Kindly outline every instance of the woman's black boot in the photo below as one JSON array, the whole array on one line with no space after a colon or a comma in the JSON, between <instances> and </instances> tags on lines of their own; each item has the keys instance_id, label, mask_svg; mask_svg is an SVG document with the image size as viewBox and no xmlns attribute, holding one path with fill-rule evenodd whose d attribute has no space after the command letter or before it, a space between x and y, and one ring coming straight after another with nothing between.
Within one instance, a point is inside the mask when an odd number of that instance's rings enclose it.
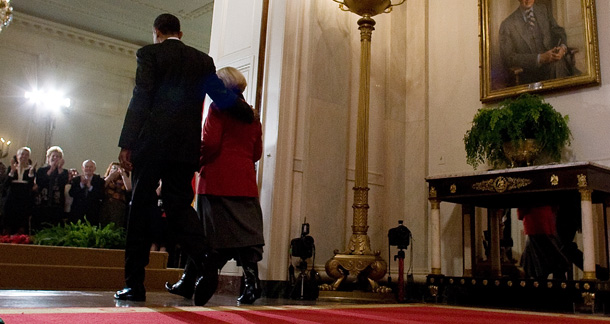
<instances>
[{"instance_id":1,"label":"woman's black boot","mask_svg":"<svg viewBox=\"0 0 610 324\"><path fill-rule=\"evenodd\" d=\"M193 295L195 287L195 282L197 278L197 271L193 262L190 258L186 264L182 277L176 283L172 285L168 282L165 283L165 287L167 291L173 294L182 296L186 298L191 299Z\"/></svg>"},{"instance_id":2,"label":"woman's black boot","mask_svg":"<svg viewBox=\"0 0 610 324\"><path fill-rule=\"evenodd\" d=\"M242 265L243 269L243 284L241 294L237 299L238 303L243 304L253 304L255 300L261 297L262 291L260 281L258 277L258 270L257 263L246 263Z\"/></svg>"}]
</instances>

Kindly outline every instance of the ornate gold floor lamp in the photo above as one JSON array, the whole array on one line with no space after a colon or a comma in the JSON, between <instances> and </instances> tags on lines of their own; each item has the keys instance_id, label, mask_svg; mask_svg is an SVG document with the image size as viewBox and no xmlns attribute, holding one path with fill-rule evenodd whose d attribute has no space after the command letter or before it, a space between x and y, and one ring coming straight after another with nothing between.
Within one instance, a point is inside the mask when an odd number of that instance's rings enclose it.
<instances>
[{"instance_id":1,"label":"ornate gold floor lamp","mask_svg":"<svg viewBox=\"0 0 610 324\"><path fill-rule=\"evenodd\" d=\"M393 6L401 5L405 0L392 4L391 0L332 0L338 3L341 10L350 11L362 17L358 21L359 28L361 35L361 51L359 97L357 127L355 178L353 212L352 235L344 252L334 251L335 256L328 261L325 266L327 274L336 280L330 285L322 285L320 290L336 290L344 279L350 274L360 279L367 278L373 292L388 292L388 288L380 287L377 281L386 275L387 264L380 256L380 252L371 250L369 238L367 234L368 227L367 223L368 213L368 149L369 107L370 72L371 37L375 22L372 17L378 14L390 12Z\"/></svg>"}]
</instances>

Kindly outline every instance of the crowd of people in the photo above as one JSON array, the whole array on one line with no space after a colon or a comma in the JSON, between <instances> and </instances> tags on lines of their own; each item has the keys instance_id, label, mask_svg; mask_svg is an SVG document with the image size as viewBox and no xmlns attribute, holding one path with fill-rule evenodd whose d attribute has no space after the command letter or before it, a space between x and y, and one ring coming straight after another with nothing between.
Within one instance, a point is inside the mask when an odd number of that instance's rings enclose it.
<instances>
[{"instance_id":1,"label":"crowd of people","mask_svg":"<svg viewBox=\"0 0 610 324\"><path fill-rule=\"evenodd\" d=\"M32 153L29 147L20 147L12 158L9 166L0 165L0 234L5 235L25 234L30 235L45 227L59 225L66 222L89 221L92 225L105 226L112 222L119 226L125 226L129 194L131 187L129 175L120 168L116 168L119 162L112 162L104 179L96 173L96 161L86 159L82 164L80 172L75 169L65 169L64 164L64 152L60 146L52 146L46 151L46 163L37 170L37 163L33 163L30 157Z\"/></svg>"}]
</instances>

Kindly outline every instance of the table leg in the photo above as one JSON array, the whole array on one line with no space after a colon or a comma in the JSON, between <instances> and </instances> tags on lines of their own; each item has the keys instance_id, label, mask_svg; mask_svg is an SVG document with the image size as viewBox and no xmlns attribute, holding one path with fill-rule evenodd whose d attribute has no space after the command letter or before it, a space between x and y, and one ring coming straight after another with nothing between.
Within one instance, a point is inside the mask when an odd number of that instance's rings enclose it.
<instances>
[{"instance_id":1,"label":"table leg","mask_svg":"<svg viewBox=\"0 0 610 324\"><path fill-rule=\"evenodd\" d=\"M432 250L431 263L431 273L434 275L441 275L441 237L440 214L440 201L434 199L430 199L431 209L431 246Z\"/></svg>"},{"instance_id":2,"label":"table leg","mask_svg":"<svg viewBox=\"0 0 610 324\"><path fill-rule=\"evenodd\" d=\"M594 250L595 252L594 239L594 230L592 212L592 198L591 200L592 190L586 189L580 189L581 199L582 232L584 261L583 262L583 279L588 280L592 280L596 279L595 268L595 257Z\"/></svg>"},{"instance_id":3,"label":"table leg","mask_svg":"<svg viewBox=\"0 0 610 324\"><path fill-rule=\"evenodd\" d=\"M504 210L500 209L488 209L488 213L490 221L489 225L490 227L490 257L491 275L497 277L501 277L502 275L501 269L500 236L500 225L502 217L504 214Z\"/></svg>"},{"instance_id":4,"label":"table leg","mask_svg":"<svg viewBox=\"0 0 610 324\"><path fill-rule=\"evenodd\" d=\"M473 245L474 245L472 228L473 224L473 218L474 210L471 206L467 205L463 205L462 208L463 234L463 277L472 277L472 269L474 256L473 255Z\"/></svg>"}]
</instances>

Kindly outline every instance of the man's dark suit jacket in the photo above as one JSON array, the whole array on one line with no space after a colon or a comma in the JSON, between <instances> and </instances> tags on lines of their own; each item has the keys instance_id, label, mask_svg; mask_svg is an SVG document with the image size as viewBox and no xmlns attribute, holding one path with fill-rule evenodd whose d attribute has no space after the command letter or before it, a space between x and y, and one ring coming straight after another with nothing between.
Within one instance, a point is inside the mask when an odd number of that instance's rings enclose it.
<instances>
[{"instance_id":1,"label":"man's dark suit jacket","mask_svg":"<svg viewBox=\"0 0 610 324\"><path fill-rule=\"evenodd\" d=\"M534 82L553 78L557 76L549 74L548 68L538 66L537 59L539 53L536 49L536 45L528 26L528 24L524 19L520 8L518 8L502 22L499 33L500 37L500 53L505 67L520 67L524 69L522 76L524 83ZM552 14L548 12L546 6L534 4L533 8L537 23L542 36L542 41L545 52L560 44L567 44L567 36L564 28L558 25Z\"/></svg>"},{"instance_id":2,"label":"man's dark suit jacket","mask_svg":"<svg viewBox=\"0 0 610 324\"><path fill-rule=\"evenodd\" d=\"M225 88L215 72L216 71L212 58L206 54L184 44L176 39L167 39L161 43L148 45L137 51L136 85L128 108L119 142L120 148L132 150L131 160L136 167L150 161L159 161L165 163L182 162L192 166L194 172L197 168L200 152L203 101L207 93L214 102L224 107L232 106L237 98L235 94Z\"/></svg>"},{"instance_id":3,"label":"man's dark suit jacket","mask_svg":"<svg viewBox=\"0 0 610 324\"><path fill-rule=\"evenodd\" d=\"M69 194L73 199L70 212L69 219L70 222L76 222L79 220L84 220L85 215L92 225L97 225L99 222L99 214L104 193L105 180L100 177L100 175L94 174L91 181L92 189L90 190L86 187L81 188L80 184L82 175L72 178Z\"/></svg>"}]
</instances>

